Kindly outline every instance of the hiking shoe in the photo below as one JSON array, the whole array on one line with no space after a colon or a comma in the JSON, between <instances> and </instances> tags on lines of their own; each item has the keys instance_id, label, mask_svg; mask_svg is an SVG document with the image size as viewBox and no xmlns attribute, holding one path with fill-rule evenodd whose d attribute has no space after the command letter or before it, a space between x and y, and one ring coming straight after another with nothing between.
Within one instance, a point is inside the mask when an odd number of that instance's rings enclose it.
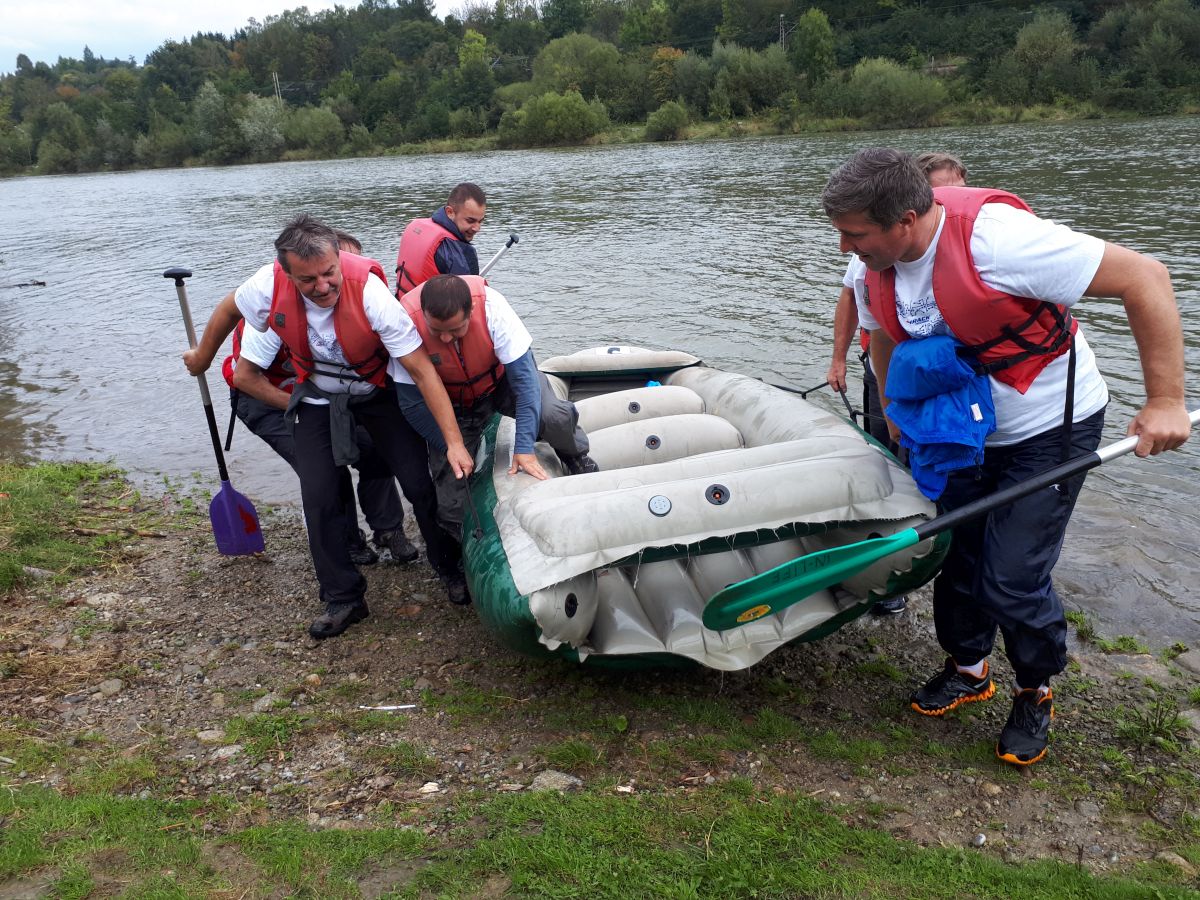
<instances>
[{"instance_id":1,"label":"hiking shoe","mask_svg":"<svg viewBox=\"0 0 1200 900\"><path fill-rule=\"evenodd\" d=\"M1048 734L1051 722L1054 716L1052 691L1043 692L1039 689L1023 689L1014 696L1011 712L996 745L995 752L999 759L1018 765L1030 765L1044 758L1048 748Z\"/></svg>"},{"instance_id":2,"label":"hiking shoe","mask_svg":"<svg viewBox=\"0 0 1200 900\"><path fill-rule=\"evenodd\" d=\"M313 638L321 640L342 634L349 626L365 619L369 616L369 610L365 600L355 603L327 603L325 612L312 621L309 627L309 633Z\"/></svg>"},{"instance_id":3,"label":"hiking shoe","mask_svg":"<svg viewBox=\"0 0 1200 900\"><path fill-rule=\"evenodd\" d=\"M970 674L959 672L953 658L947 658L944 668L911 695L910 702L913 710L924 715L939 716L964 703L988 700L993 696L995 689L990 674L990 666L986 663L981 677L977 679Z\"/></svg>"},{"instance_id":4,"label":"hiking shoe","mask_svg":"<svg viewBox=\"0 0 1200 900\"><path fill-rule=\"evenodd\" d=\"M594 473L600 471L598 464L586 453L575 456L560 455L559 458L567 471L567 475L573 475L590 473Z\"/></svg>"},{"instance_id":5,"label":"hiking shoe","mask_svg":"<svg viewBox=\"0 0 1200 900\"><path fill-rule=\"evenodd\" d=\"M907 596L900 596L879 601L872 606L870 610L871 614L878 616L886 616L895 615L904 612L907 607Z\"/></svg>"},{"instance_id":6,"label":"hiking shoe","mask_svg":"<svg viewBox=\"0 0 1200 900\"><path fill-rule=\"evenodd\" d=\"M358 536L357 541L352 541L349 550L349 554L352 561L355 565L371 565L377 563L379 558L377 553L367 543L362 531L358 530Z\"/></svg>"},{"instance_id":7,"label":"hiking shoe","mask_svg":"<svg viewBox=\"0 0 1200 900\"><path fill-rule=\"evenodd\" d=\"M407 537L402 530L397 530L377 533L375 537L376 546L388 549L394 562L402 564L414 562L419 558L419 550Z\"/></svg>"},{"instance_id":8,"label":"hiking shoe","mask_svg":"<svg viewBox=\"0 0 1200 900\"><path fill-rule=\"evenodd\" d=\"M465 577L461 572L448 576L441 576L441 580L446 588L448 601L452 604L463 606L471 604L471 599Z\"/></svg>"}]
</instances>

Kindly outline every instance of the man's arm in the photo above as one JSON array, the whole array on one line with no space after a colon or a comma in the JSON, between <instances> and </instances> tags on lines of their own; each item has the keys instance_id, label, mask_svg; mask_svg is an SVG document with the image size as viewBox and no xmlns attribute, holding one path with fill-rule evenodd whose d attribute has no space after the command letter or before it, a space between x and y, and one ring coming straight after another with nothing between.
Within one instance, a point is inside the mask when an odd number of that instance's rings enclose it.
<instances>
[{"instance_id":1,"label":"man's arm","mask_svg":"<svg viewBox=\"0 0 1200 900\"><path fill-rule=\"evenodd\" d=\"M895 343L883 328L870 331L869 352L873 371L877 381L881 407L884 414L891 439L895 442L899 442L900 430L886 415L887 408L890 402L886 392L886 386L888 370Z\"/></svg>"},{"instance_id":2,"label":"man's arm","mask_svg":"<svg viewBox=\"0 0 1200 900\"><path fill-rule=\"evenodd\" d=\"M416 385L396 381L395 387L401 410L408 422L435 451L445 452L446 448L443 436L424 399Z\"/></svg>"},{"instance_id":3,"label":"man's arm","mask_svg":"<svg viewBox=\"0 0 1200 900\"><path fill-rule=\"evenodd\" d=\"M290 399L289 394L271 383L260 366L243 356L238 361L234 370L233 384L236 390L280 410L286 410Z\"/></svg>"},{"instance_id":4,"label":"man's arm","mask_svg":"<svg viewBox=\"0 0 1200 900\"><path fill-rule=\"evenodd\" d=\"M422 346L412 352L398 358L420 391L445 440L447 459L457 478L469 477L474 467L474 461L464 444L448 395L442 382Z\"/></svg>"},{"instance_id":5,"label":"man's arm","mask_svg":"<svg viewBox=\"0 0 1200 900\"><path fill-rule=\"evenodd\" d=\"M1085 293L1090 296L1115 297L1122 300L1138 348L1146 392L1146 402L1127 428L1127 434L1140 436L1135 454L1143 457L1179 447L1189 438L1190 426L1184 395L1184 348L1180 318L1168 271L1159 261L1116 244L1106 242L1101 262Z\"/></svg>"},{"instance_id":6,"label":"man's arm","mask_svg":"<svg viewBox=\"0 0 1200 900\"><path fill-rule=\"evenodd\" d=\"M208 369L225 339L243 316L235 303L235 294L231 292L219 302L209 319L202 336L196 348L185 351L182 357L190 374L198 376Z\"/></svg>"},{"instance_id":7,"label":"man's arm","mask_svg":"<svg viewBox=\"0 0 1200 900\"><path fill-rule=\"evenodd\" d=\"M834 318L832 361L826 376L829 384L835 391L846 391L846 357L859 324L857 307L852 289L843 286L836 306Z\"/></svg>"},{"instance_id":8,"label":"man's arm","mask_svg":"<svg viewBox=\"0 0 1200 900\"><path fill-rule=\"evenodd\" d=\"M521 470L539 480L546 480L548 476L534 454L534 445L540 428L541 412L541 389L533 354L530 350L506 365L505 373L514 397L516 426L513 458L509 474L514 475Z\"/></svg>"}]
</instances>

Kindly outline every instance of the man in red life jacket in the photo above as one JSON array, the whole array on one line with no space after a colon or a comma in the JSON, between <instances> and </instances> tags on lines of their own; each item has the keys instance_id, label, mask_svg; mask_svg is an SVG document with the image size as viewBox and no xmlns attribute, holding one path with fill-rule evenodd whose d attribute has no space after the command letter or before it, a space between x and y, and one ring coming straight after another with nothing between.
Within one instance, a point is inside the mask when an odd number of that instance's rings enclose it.
<instances>
[{"instance_id":1,"label":"man in red life jacket","mask_svg":"<svg viewBox=\"0 0 1200 900\"><path fill-rule=\"evenodd\" d=\"M437 274L478 275L480 269L477 254L471 243L483 224L486 213L486 195L476 184L465 182L457 185L451 192L445 205L437 210L428 218L414 220L407 225L401 237L396 266L397 298Z\"/></svg>"},{"instance_id":2,"label":"man in red life jacket","mask_svg":"<svg viewBox=\"0 0 1200 900\"><path fill-rule=\"evenodd\" d=\"M206 370L225 337L243 316L255 330L272 329L289 349L298 380L290 396L270 384L258 367L244 360L235 373L235 387L285 411L293 428L309 544L325 610L310 626L310 635L319 639L335 636L370 614L365 599L366 582L350 560L344 538L347 527L338 489L338 466L353 463L357 455L355 424L365 427L411 503L426 546L429 562L444 582L451 602L464 602L466 595L458 543L436 523L436 494L429 474L426 444L400 412L390 378L401 369L409 373L428 404L446 443L448 464L457 478L471 474L473 459L464 446L449 399L408 316L389 292L377 262L339 251L335 232L304 213L289 222L276 241L277 262L264 267L218 304L197 347L182 354L192 375Z\"/></svg>"},{"instance_id":3,"label":"man in red life jacket","mask_svg":"<svg viewBox=\"0 0 1200 900\"><path fill-rule=\"evenodd\" d=\"M1169 274L1161 263L1130 250L1037 218L1019 198L1001 191L961 187L931 188L912 156L886 147L859 151L831 176L820 198L846 253L855 253L867 269L854 286L860 321L871 333L870 354L888 413L888 367L897 342L948 334L967 346L977 372L988 376L997 419L980 466L951 473L940 503L948 511L1054 466L1063 457L1087 453L1098 447L1108 393L1089 345L1070 315L1070 307L1084 295L1121 299L1140 353L1147 399L1127 429L1139 438L1136 454L1145 456L1180 447L1191 433L1185 404L1182 331ZM1020 766L1038 762L1046 753L1053 706L1049 680L1066 666L1066 622L1050 576L1082 481L1082 475L1029 496L954 530L951 549L933 588L936 636L948 656L943 668L911 696L912 709L936 717L963 703L988 699L995 693L987 662L999 629L1016 678L1011 713L996 745L997 757ZM889 419L892 439L900 435Z\"/></svg>"},{"instance_id":4,"label":"man in red life jacket","mask_svg":"<svg viewBox=\"0 0 1200 900\"><path fill-rule=\"evenodd\" d=\"M552 446L568 475L599 471L589 455L588 437L578 425L578 412L574 404L558 398L545 375L537 370L530 334L504 297L478 276L437 275L406 294L402 302L450 396L462 435L469 451L476 452L481 435L497 411L517 420L510 476L522 471L540 480L548 478L534 451L534 443L540 439ZM435 482L438 489L439 521L456 536L461 534L466 485L454 478L433 452ZM419 391L401 372L396 378L396 388L403 413L434 448L440 448L441 439Z\"/></svg>"},{"instance_id":5,"label":"man in red life jacket","mask_svg":"<svg viewBox=\"0 0 1200 900\"><path fill-rule=\"evenodd\" d=\"M864 367L862 402L866 431L895 455L900 455L900 448L890 438L886 421L883 415L878 385L869 358L869 333L860 327L853 289L856 278L861 278L865 268L857 256L852 255L843 280L843 286L835 309L832 359L827 375L828 384L836 391L846 391L846 357L854 334L858 331L862 353L861 358ZM967 170L959 159L947 153L928 152L917 155L916 160L931 186L966 186ZM907 607L907 598L902 596L880 601L872 607L871 612L876 615L892 615L902 613Z\"/></svg>"},{"instance_id":6,"label":"man in red life jacket","mask_svg":"<svg viewBox=\"0 0 1200 900\"><path fill-rule=\"evenodd\" d=\"M231 389L231 403L238 419L296 471L295 442L282 410L234 388L234 371L244 351L251 362L260 367L272 386L290 393L296 374L286 350L273 332L260 333L253 329L246 333L244 319L233 330L233 353L222 364L222 374ZM360 455L355 467L359 474L358 495L365 518L372 529L375 546L388 549L394 561L407 564L416 560L420 553L403 532L404 513L393 474L383 459L375 451L369 435L361 426L356 432ZM358 511L355 501L355 489L348 468L340 469L340 488L348 524L347 543L352 561L357 565L369 565L378 561L378 555L371 549L358 525ZM353 236L337 230L339 248L361 256L362 246Z\"/></svg>"}]
</instances>

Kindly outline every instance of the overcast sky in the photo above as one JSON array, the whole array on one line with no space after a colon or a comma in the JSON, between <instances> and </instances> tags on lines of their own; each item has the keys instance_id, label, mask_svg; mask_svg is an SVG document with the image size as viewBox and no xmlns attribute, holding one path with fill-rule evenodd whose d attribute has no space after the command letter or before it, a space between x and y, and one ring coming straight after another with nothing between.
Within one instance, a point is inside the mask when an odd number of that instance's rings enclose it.
<instances>
[{"instance_id":1,"label":"overcast sky","mask_svg":"<svg viewBox=\"0 0 1200 900\"><path fill-rule=\"evenodd\" d=\"M168 39L185 39L199 31L229 34L254 18L259 20L305 4L312 13L334 7L334 0L202 0L195 6L175 0L0 0L0 72L13 72L18 54L24 53L33 61L56 62L59 56L81 58L86 44L97 57L125 59L132 55L138 64L143 64L147 55ZM461 0L436 0L437 14L442 17L462 6ZM342 0L342 6L356 6L358 0Z\"/></svg>"}]
</instances>

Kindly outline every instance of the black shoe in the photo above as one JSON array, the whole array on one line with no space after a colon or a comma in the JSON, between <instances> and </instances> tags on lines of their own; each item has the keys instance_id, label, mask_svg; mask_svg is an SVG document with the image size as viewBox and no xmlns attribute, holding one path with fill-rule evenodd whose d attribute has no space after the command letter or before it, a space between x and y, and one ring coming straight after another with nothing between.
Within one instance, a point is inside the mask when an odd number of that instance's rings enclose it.
<instances>
[{"instance_id":1,"label":"black shoe","mask_svg":"<svg viewBox=\"0 0 1200 900\"><path fill-rule=\"evenodd\" d=\"M1018 765L1030 765L1039 761L1045 756L1048 748L1048 732L1054 715L1052 690L1043 693L1038 689L1023 689L1014 696L1012 709L995 748L996 755L999 759Z\"/></svg>"},{"instance_id":2,"label":"black shoe","mask_svg":"<svg viewBox=\"0 0 1200 900\"><path fill-rule=\"evenodd\" d=\"M452 604L463 606L471 604L471 599L465 577L461 572L450 576L441 576L441 580L446 588L448 601Z\"/></svg>"},{"instance_id":3,"label":"black shoe","mask_svg":"<svg viewBox=\"0 0 1200 900\"><path fill-rule=\"evenodd\" d=\"M599 466L587 453L574 456L559 455L559 458L563 464L569 475L573 475L600 472Z\"/></svg>"},{"instance_id":4,"label":"black shoe","mask_svg":"<svg viewBox=\"0 0 1200 900\"><path fill-rule=\"evenodd\" d=\"M358 538L356 542L352 542L349 550L350 558L355 565L371 565L377 563L379 558L377 553L369 546L361 530L357 530Z\"/></svg>"},{"instance_id":5,"label":"black shoe","mask_svg":"<svg viewBox=\"0 0 1200 900\"><path fill-rule=\"evenodd\" d=\"M982 676L978 679L968 674L959 672L952 658L947 658L944 668L910 696L910 703L913 710L924 715L939 716L964 703L988 700L994 695L994 684L990 676L989 665L985 662Z\"/></svg>"},{"instance_id":6,"label":"black shoe","mask_svg":"<svg viewBox=\"0 0 1200 900\"><path fill-rule=\"evenodd\" d=\"M402 530L398 529L393 531L376 533L374 540L377 547L388 549L394 562L404 564L416 561L419 556L419 550L406 536Z\"/></svg>"},{"instance_id":7,"label":"black shoe","mask_svg":"<svg viewBox=\"0 0 1200 900\"><path fill-rule=\"evenodd\" d=\"M340 635L351 625L366 619L369 615L369 608L364 600L357 603L327 603L325 612L312 621L309 628L310 635L316 639L324 639Z\"/></svg>"},{"instance_id":8,"label":"black shoe","mask_svg":"<svg viewBox=\"0 0 1200 900\"><path fill-rule=\"evenodd\" d=\"M870 610L871 614L878 616L886 616L898 614L904 612L907 607L907 600L906 596L900 596L879 601L872 606Z\"/></svg>"}]
</instances>

